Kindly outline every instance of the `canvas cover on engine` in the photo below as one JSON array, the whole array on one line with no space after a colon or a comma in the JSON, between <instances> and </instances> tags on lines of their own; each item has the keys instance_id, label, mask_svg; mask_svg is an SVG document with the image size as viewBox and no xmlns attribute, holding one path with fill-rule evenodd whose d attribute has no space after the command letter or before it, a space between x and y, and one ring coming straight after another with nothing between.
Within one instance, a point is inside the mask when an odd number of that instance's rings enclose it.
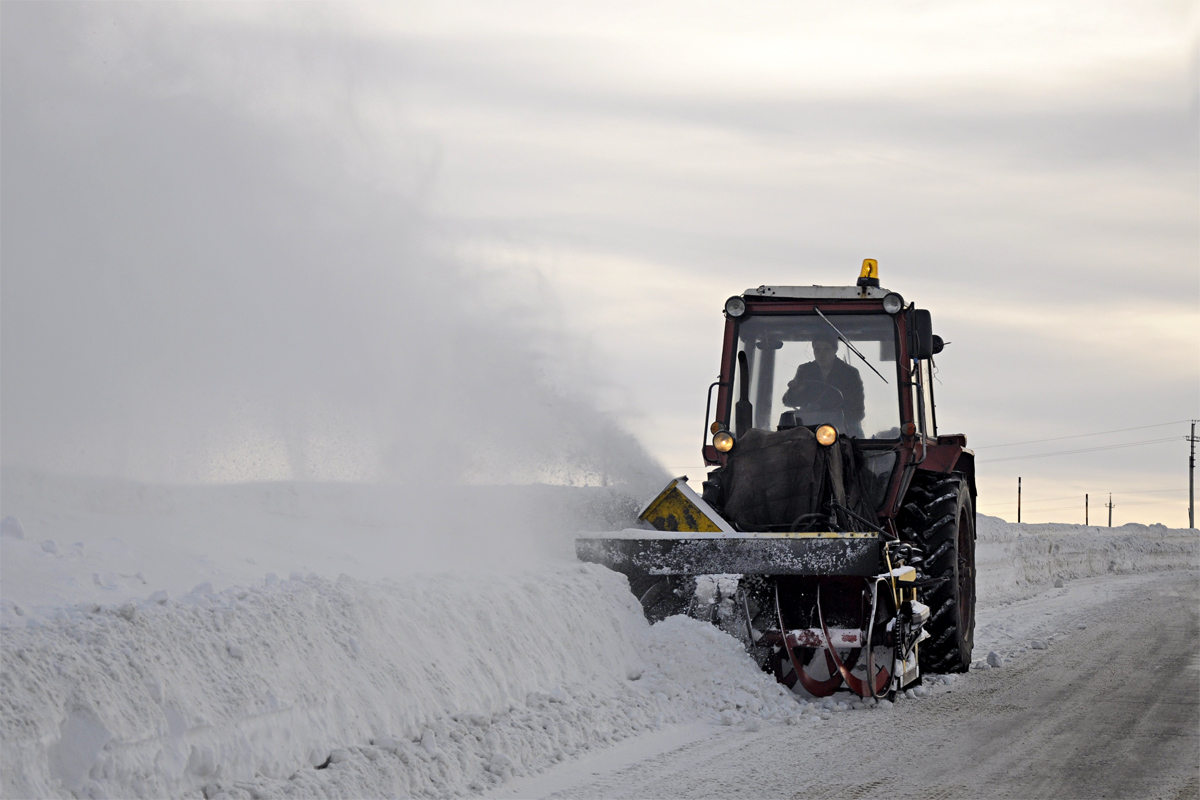
<instances>
[{"instance_id":1,"label":"canvas cover on engine","mask_svg":"<svg viewBox=\"0 0 1200 800\"><path fill-rule=\"evenodd\" d=\"M865 500L859 478L862 471L862 459L849 439L841 438L830 447L819 445L811 429L799 427L780 431L749 430L739 439L722 472L722 481L726 487L724 515L741 530L807 530L805 515L820 512L825 494L832 491L833 500L864 518L871 519L875 516Z\"/></svg>"}]
</instances>

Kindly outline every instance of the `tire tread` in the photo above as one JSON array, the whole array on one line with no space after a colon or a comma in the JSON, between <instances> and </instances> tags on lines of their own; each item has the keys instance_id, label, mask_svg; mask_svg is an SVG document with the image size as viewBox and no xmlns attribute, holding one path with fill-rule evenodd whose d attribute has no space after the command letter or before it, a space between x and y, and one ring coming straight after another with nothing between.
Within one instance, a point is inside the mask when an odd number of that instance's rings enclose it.
<instances>
[{"instance_id":1,"label":"tire tread","mask_svg":"<svg viewBox=\"0 0 1200 800\"><path fill-rule=\"evenodd\" d=\"M923 546L927 554L921 568L924 579L944 579L939 583L926 587L921 600L931 609L930 618L924 627L931 637L919 646L921 672L965 672L969 668L973 642L973 621L964 637L959 635L960 622L957 574L958 548L958 518L963 505L971 502L963 477L939 475L915 480L909 490L898 525L905 538Z\"/></svg>"}]
</instances>

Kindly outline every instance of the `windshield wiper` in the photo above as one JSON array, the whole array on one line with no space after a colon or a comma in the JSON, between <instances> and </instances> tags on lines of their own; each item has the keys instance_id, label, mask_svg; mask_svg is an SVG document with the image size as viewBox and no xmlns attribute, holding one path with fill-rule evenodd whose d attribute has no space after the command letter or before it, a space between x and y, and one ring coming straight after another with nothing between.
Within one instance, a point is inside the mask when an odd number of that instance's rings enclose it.
<instances>
[{"instance_id":1,"label":"windshield wiper","mask_svg":"<svg viewBox=\"0 0 1200 800\"><path fill-rule=\"evenodd\" d=\"M887 380L866 358L819 309L814 306L816 312L835 332L840 340L872 370L877 375L887 384Z\"/></svg>"}]
</instances>

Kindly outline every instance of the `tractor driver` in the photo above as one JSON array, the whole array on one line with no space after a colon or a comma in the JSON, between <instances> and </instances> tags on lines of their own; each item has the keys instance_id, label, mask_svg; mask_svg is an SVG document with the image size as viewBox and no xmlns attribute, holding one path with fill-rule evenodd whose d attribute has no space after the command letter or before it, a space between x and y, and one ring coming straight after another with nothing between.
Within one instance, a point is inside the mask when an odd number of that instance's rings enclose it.
<instances>
[{"instance_id":1,"label":"tractor driver","mask_svg":"<svg viewBox=\"0 0 1200 800\"><path fill-rule=\"evenodd\" d=\"M865 414L863 382L857 369L837 358L836 354L840 341L834 336L820 336L812 340L814 361L800 364L782 399L784 405L827 411L843 411L848 435L862 437L861 424Z\"/></svg>"}]
</instances>

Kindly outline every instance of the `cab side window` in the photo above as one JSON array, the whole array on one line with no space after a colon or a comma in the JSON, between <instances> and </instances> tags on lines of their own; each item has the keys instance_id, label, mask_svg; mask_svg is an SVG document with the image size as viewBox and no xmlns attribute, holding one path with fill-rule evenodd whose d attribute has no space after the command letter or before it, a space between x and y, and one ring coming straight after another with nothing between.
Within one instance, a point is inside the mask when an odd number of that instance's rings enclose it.
<instances>
[{"instance_id":1,"label":"cab side window","mask_svg":"<svg viewBox=\"0 0 1200 800\"><path fill-rule=\"evenodd\" d=\"M933 394L933 378L930 359L920 360L920 376L922 388L924 412L923 428L927 435L936 437L936 419Z\"/></svg>"}]
</instances>

